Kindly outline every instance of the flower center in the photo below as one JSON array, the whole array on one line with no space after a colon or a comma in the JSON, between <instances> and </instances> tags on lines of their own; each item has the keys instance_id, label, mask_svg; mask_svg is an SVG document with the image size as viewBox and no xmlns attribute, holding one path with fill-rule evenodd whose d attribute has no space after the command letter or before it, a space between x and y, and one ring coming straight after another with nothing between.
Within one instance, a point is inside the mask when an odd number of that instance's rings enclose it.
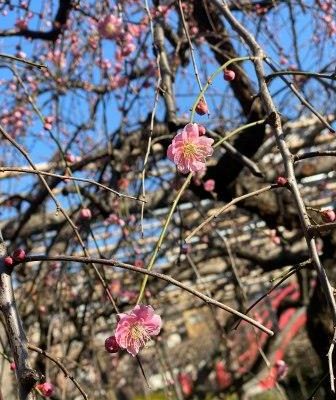
<instances>
[{"instance_id":1,"label":"flower center","mask_svg":"<svg viewBox=\"0 0 336 400\"><path fill-rule=\"evenodd\" d=\"M133 340L136 340L142 342L144 345L150 338L150 336L146 330L145 327L138 323L136 323L131 327L130 332L131 336Z\"/></svg>"},{"instance_id":2,"label":"flower center","mask_svg":"<svg viewBox=\"0 0 336 400\"><path fill-rule=\"evenodd\" d=\"M106 32L110 35L114 34L116 31L116 29L113 23L109 22L105 27Z\"/></svg>"},{"instance_id":3,"label":"flower center","mask_svg":"<svg viewBox=\"0 0 336 400\"><path fill-rule=\"evenodd\" d=\"M189 142L185 144L183 148L183 154L185 158L188 158L194 156L197 152L197 146L193 143Z\"/></svg>"}]
</instances>

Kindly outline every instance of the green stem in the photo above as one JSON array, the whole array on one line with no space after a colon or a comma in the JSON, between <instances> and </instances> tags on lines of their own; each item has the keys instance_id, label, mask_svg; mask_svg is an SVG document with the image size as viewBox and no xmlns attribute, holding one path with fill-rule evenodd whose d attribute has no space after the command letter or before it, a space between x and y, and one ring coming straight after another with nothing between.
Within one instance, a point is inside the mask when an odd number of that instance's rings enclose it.
<instances>
[{"instance_id":1,"label":"green stem","mask_svg":"<svg viewBox=\"0 0 336 400\"><path fill-rule=\"evenodd\" d=\"M189 173L185 181L179 191L170 209L163 227L156 245L149 262L147 268L149 272L153 267L164 238L169 224L176 207L183 193L189 184L194 173ZM148 279L148 274L143 279L141 286L139 295L136 304L140 303L143 297L145 289Z\"/></svg>"},{"instance_id":2,"label":"green stem","mask_svg":"<svg viewBox=\"0 0 336 400\"><path fill-rule=\"evenodd\" d=\"M189 173L188 177L181 188L170 209L156 245L153 252L147 267L147 270L150 271L153 267L157 257L167 230L169 224L176 207L183 193L189 184L194 173ZM231 63L249 60L253 60L259 57L244 56L246 57L240 57L234 58L228 61L220 67L211 75L203 89L201 91L193 105L190 118L190 123L194 122L193 121L196 107L199 101L204 95L204 94L211 84L213 79L222 71L228 67ZM230 133L225 137L218 142L214 147L215 148L219 146L222 142L227 140L234 135L245 129L265 122L265 120L260 120L243 126ZM143 297L146 285L148 280L148 276L146 275L143 280L141 286L138 298L136 304L138 305L141 301Z\"/></svg>"},{"instance_id":3,"label":"green stem","mask_svg":"<svg viewBox=\"0 0 336 400\"><path fill-rule=\"evenodd\" d=\"M221 145L221 144L229 139L238 133L242 131L251 127L264 124L266 121L266 119L262 119L262 120L255 121L251 123L241 126L238 128L229 133L218 141L218 142L215 143L213 147L214 149Z\"/></svg>"},{"instance_id":4,"label":"green stem","mask_svg":"<svg viewBox=\"0 0 336 400\"><path fill-rule=\"evenodd\" d=\"M243 57L239 57L231 59L217 69L209 78L206 84L200 92L193 105L191 111L191 115L190 122L192 123L194 118L195 110L199 101L204 95L206 91L212 83L213 79L220 73L224 70L231 64L235 62L239 62L249 60L253 60L258 58L259 57L245 56Z\"/></svg>"}]
</instances>

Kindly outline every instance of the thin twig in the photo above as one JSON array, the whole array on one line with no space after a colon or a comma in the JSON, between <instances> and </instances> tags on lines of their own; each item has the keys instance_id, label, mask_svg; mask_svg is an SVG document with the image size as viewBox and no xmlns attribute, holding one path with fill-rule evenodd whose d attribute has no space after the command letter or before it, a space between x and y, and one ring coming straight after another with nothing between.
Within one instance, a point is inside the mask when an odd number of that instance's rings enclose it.
<instances>
[{"instance_id":1,"label":"thin twig","mask_svg":"<svg viewBox=\"0 0 336 400\"><path fill-rule=\"evenodd\" d=\"M315 151L304 153L299 155L297 154L293 156L293 160L294 162L298 162L305 159L310 158L324 156L332 157L336 156L336 150L327 150L325 151Z\"/></svg>"},{"instance_id":2,"label":"thin twig","mask_svg":"<svg viewBox=\"0 0 336 400\"><path fill-rule=\"evenodd\" d=\"M161 84L162 80L160 66L160 51L157 51L156 62L158 75L156 85L154 103L150 121L150 128L146 152L144 159L142 172L141 176L142 196L145 201L146 195L146 187L145 183L146 169L151 149L152 139L154 127L154 122L158 104L159 98L159 91ZM155 35L152 16L148 4L148 0L145 0L145 9L150 22L150 26L153 44L154 48L156 46L155 39ZM140 220L142 238L144 235L144 215L145 203L142 203L141 207Z\"/></svg>"},{"instance_id":3,"label":"thin twig","mask_svg":"<svg viewBox=\"0 0 336 400\"><path fill-rule=\"evenodd\" d=\"M245 310L246 315L247 314L258 304L264 299L269 296L272 292L284 282L291 276L298 271L311 265L311 260L308 260L295 266L288 271L286 273L280 280L265 293L260 297ZM237 329L241 321L239 321L233 329Z\"/></svg>"},{"instance_id":4,"label":"thin twig","mask_svg":"<svg viewBox=\"0 0 336 400\"><path fill-rule=\"evenodd\" d=\"M20 58L12 55L4 54L0 54L0 57L9 59L13 61L24 63L28 65L36 67L40 69L48 69L48 67L42 64L36 63L32 61Z\"/></svg>"},{"instance_id":5,"label":"thin twig","mask_svg":"<svg viewBox=\"0 0 336 400\"><path fill-rule=\"evenodd\" d=\"M221 207L221 208L211 215L205 220L195 228L192 231L185 239L185 242L188 243L195 234L197 234L201 229L215 218L216 218L222 213L226 211L232 207L234 205L241 201L251 197L256 196L269 190L279 187L278 185L274 184L273 184L254 191L238 197L234 199L230 202Z\"/></svg>"},{"instance_id":6,"label":"thin twig","mask_svg":"<svg viewBox=\"0 0 336 400\"><path fill-rule=\"evenodd\" d=\"M115 260L111 260L96 258L84 257L68 256L64 255L60 256L30 255L25 258L24 262L47 261L60 261L75 262L89 264L95 264L108 265L124 269L146 275L147 279L150 276L163 280L188 292L208 303L214 305L226 311L239 317L258 328L272 337L274 333L263 325L249 317L248 317L236 310L216 300L211 298L196 290L182 283L167 275L151 271L147 269L136 267L130 264L122 263Z\"/></svg>"},{"instance_id":7,"label":"thin twig","mask_svg":"<svg viewBox=\"0 0 336 400\"><path fill-rule=\"evenodd\" d=\"M147 271L151 271L153 267L160 249L167 230L168 226L173 215L175 209L182 195L189 184L194 173L189 173L189 174L179 191L169 211L162 229L158 240L152 254L147 267ZM148 279L148 276L145 276L143 280L141 285L140 290L137 301L138 305L142 299Z\"/></svg>"},{"instance_id":8,"label":"thin twig","mask_svg":"<svg viewBox=\"0 0 336 400\"><path fill-rule=\"evenodd\" d=\"M323 116L306 100L296 88L293 84L292 82L288 81L288 80L285 76L281 75L279 75L280 79L289 87L296 97L300 100L302 104L308 108L322 123L324 126L328 128L330 132L335 133L335 131L333 128ZM270 58L266 57L265 61L270 67L274 72L278 72L277 68L274 65Z\"/></svg>"},{"instance_id":9,"label":"thin twig","mask_svg":"<svg viewBox=\"0 0 336 400\"><path fill-rule=\"evenodd\" d=\"M39 173L34 163L29 155L24 148L17 143L4 129L0 124L0 132L4 137L7 140L18 150L27 161L33 170L35 170L38 176L46 190L56 205L56 209L60 211L70 225L82 249L85 256L90 257L88 252L85 244L78 231L78 229L70 217L64 209L56 198L42 174ZM98 279L102 285L115 311L118 312L117 306L113 298L109 288L103 277L94 264L92 266Z\"/></svg>"},{"instance_id":10,"label":"thin twig","mask_svg":"<svg viewBox=\"0 0 336 400\"><path fill-rule=\"evenodd\" d=\"M102 184L94 180L65 175L61 175L48 172L44 171L24 168L1 166L0 169L0 173L9 172L11 171L21 173L27 173L39 175L39 174L53 177L58 178L64 180L71 180L88 183L99 187L112 193L121 198L127 198L138 201L142 202L146 202L145 200L137 197L128 195L121 193Z\"/></svg>"},{"instance_id":11,"label":"thin twig","mask_svg":"<svg viewBox=\"0 0 336 400\"><path fill-rule=\"evenodd\" d=\"M82 395L84 399L88 400L88 396L77 381L71 374L61 361L50 353L32 344L28 343L27 347L31 350L36 352L44 356L55 363L65 375L65 377L69 378L74 384Z\"/></svg>"},{"instance_id":12,"label":"thin twig","mask_svg":"<svg viewBox=\"0 0 336 400\"><path fill-rule=\"evenodd\" d=\"M184 13L183 11L182 4L181 0L178 0L180 15L181 13L181 18L184 30L187 37L188 42L190 50L191 57L192 63L196 78L200 90L201 92L203 88L200 79L198 71L197 65L194 54L194 49L190 36L187 23L185 19ZM205 98L204 96L204 100L205 102Z\"/></svg>"},{"instance_id":13,"label":"thin twig","mask_svg":"<svg viewBox=\"0 0 336 400\"><path fill-rule=\"evenodd\" d=\"M298 75L312 77L321 78L325 79L336 80L336 74L334 73L329 74L325 73L319 73L303 71L293 70L286 70L282 71L278 71L268 74L264 79L268 82L272 79L276 77L287 75Z\"/></svg>"}]
</instances>

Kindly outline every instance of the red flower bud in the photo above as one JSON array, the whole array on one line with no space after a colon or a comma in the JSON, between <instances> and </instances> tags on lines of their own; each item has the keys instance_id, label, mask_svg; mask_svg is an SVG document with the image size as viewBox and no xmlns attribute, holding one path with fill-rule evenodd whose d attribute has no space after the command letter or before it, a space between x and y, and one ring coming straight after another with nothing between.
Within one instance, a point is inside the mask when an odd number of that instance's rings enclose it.
<instances>
[{"instance_id":1,"label":"red flower bud","mask_svg":"<svg viewBox=\"0 0 336 400\"><path fill-rule=\"evenodd\" d=\"M235 73L234 71L229 69L225 69L224 72L224 79L227 81L233 81L235 78Z\"/></svg>"},{"instance_id":2,"label":"red flower bud","mask_svg":"<svg viewBox=\"0 0 336 400\"><path fill-rule=\"evenodd\" d=\"M328 223L333 222L334 222L336 218L336 215L334 211L335 210L329 209L322 211L322 217L324 221Z\"/></svg>"},{"instance_id":3,"label":"red flower bud","mask_svg":"<svg viewBox=\"0 0 336 400\"><path fill-rule=\"evenodd\" d=\"M19 248L14 251L12 256L15 261L21 262L25 260L26 254L24 250L20 248Z\"/></svg>"},{"instance_id":4,"label":"red flower bud","mask_svg":"<svg viewBox=\"0 0 336 400\"><path fill-rule=\"evenodd\" d=\"M203 98L201 99L200 99L195 109L196 113L200 115L204 115L208 113L208 107L206 103Z\"/></svg>"},{"instance_id":5,"label":"red flower bud","mask_svg":"<svg viewBox=\"0 0 336 400\"><path fill-rule=\"evenodd\" d=\"M36 389L38 389L41 394L46 397L51 397L54 391L54 387L51 383L47 382L44 383L36 385Z\"/></svg>"},{"instance_id":6,"label":"red flower bud","mask_svg":"<svg viewBox=\"0 0 336 400\"><path fill-rule=\"evenodd\" d=\"M9 267L13 265L14 261L12 257L10 256L8 256L4 258L4 264Z\"/></svg>"},{"instance_id":7,"label":"red flower bud","mask_svg":"<svg viewBox=\"0 0 336 400\"><path fill-rule=\"evenodd\" d=\"M288 182L287 178L286 178L282 176L278 176L276 179L276 183L280 186L285 186L289 183Z\"/></svg>"},{"instance_id":8,"label":"red flower bud","mask_svg":"<svg viewBox=\"0 0 336 400\"><path fill-rule=\"evenodd\" d=\"M184 254L189 254L191 251L191 246L188 244L183 244L181 248L181 253Z\"/></svg>"},{"instance_id":9,"label":"red flower bud","mask_svg":"<svg viewBox=\"0 0 336 400\"><path fill-rule=\"evenodd\" d=\"M82 210L81 208L80 214L80 218L84 220L90 220L92 218L92 214L90 209L88 208L83 208Z\"/></svg>"},{"instance_id":10,"label":"red flower bud","mask_svg":"<svg viewBox=\"0 0 336 400\"><path fill-rule=\"evenodd\" d=\"M74 163L75 161L76 160L74 155L70 153L67 153L65 156L65 160L69 163Z\"/></svg>"},{"instance_id":11,"label":"red flower bud","mask_svg":"<svg viewBox=\"0 0 336 400\"><path fill-rule=\"evenodd\" d=\"M202 125L198 125L199 132L199 136L204 136L206 133L206 128Z\"/></svg>"},{"instance_id":12,"label":"red flower bud","mask_svg":"<svg viewBox=\"0 0 336 400\"><path fill-rule=\"evenodd\" d=\"M105 341L105 348L107 352L112 353L116 353L118 352L120 348L116 340L115 336L109 336Z\"/></svg>"}]
</instances>

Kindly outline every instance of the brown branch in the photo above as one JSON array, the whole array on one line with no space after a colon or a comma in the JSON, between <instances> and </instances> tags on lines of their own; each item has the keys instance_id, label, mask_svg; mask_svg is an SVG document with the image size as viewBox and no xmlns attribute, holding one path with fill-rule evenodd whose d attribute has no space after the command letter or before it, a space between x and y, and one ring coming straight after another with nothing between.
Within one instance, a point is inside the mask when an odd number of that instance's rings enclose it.
<instances>
[{"instance_id":1,"label":"brown branch","mask_svg":"<svg viewBox=\"0 0 336 400\"><path fill-rule=\"evenodd\" d=\"M336 325L336 304L332 288L325 270L322 265L318 254L315 239L311 237L309 230L311 225L295 176L293 158L285 139L282 127L281 118L276 108L266 83L263 62L260 60L265 56L263 50L250 33L231 13L225 1L221 2L218 0L213 1L219 10L237 33L245 42L257 58L254 61L256 72L258 78L261 98L269 115L269 122L273 129L275 139L283 160L287 179L289 184L301 223L302 228L312 260L319 277L322 286L332 311L334 326ZM335 392L334 381L330 380L331 390ZM314 112L326 126L330 126L322 116L322 119ZM329 369L330 376L333 376L332 364ZM269 60L268 63L273 70L272 64ZM309 110L313 107L309 105ZM283 81L286 78L282 77Z\"/></svg>"},{"instance_id":2,"label":"brown branch","mask_svg":"<svg viewBox=\"0 0 336 400\"><path fill-rule=\"evenodd\" d=\"M336 150L328 150L324 151L314 151L305 153L298 155L294 155L293 157L293 161L296 162L309 158L325 156L330 157L335 157L336 155Z\"/></svg>"},{"instance_id":3,"label":"brown branch","mask_svg":"<svg viewBox=\"0 0 336 400\"><path fill-rule=\"evenodd\" d=\"M313 107L311 103L306 100L296 88L292 82L288 81L288 80L285 76L281 75L279 75L280 79L287 85L304 106L308 108L322 123L324 126L328 128L330 132L335 133L335 131L333 128L323 116ZM267 57L266 56L265 61L270 67L274 72L278 72L277 68L276 68L271 60ZM266 85L266 80L264 76L263 78Z\"/></svg>"},{"instance_id":4,"label":"brown branch","mask_svg":"<svg viewBox=\"0 0 336 400\"><path fill-rule=\"evenodd\" d=\"M18 384L19 398L21 400L34 400L35 396L32 392L32 390L39 378L39 374L31 368L28 358L27 340L20 316L16 306L12 283L11 272L4 264L4 257L6 254L6 248L0 231L0 311L3 315L12 355L14 359L16 366Z\"/></svg>"},{"instance_id":5,"label":"brown branch","mask_svg":"<svg viewBox=\"0 0 336 400\"><path fill-rule=\"evenodd\" d=\"M63 30L73 3L71 0L60 0L58 10L54 20L52 29L48 31L38 31L27 29L16 29L0 31L0 37L8 37L19 36L31 39L38 39L55 42Z\"/></svg>"},{"instance_id":6,"label":"brown branch","mask_svg":"<svg viewBox=\"0 0 336 400\"><path fill-rule=\"evenodd\" d=\"M189 242L192 237L201 230L204 226L210 222L215 218L216 218L222 213L226 211L234 205L243 200L251 197L256 196L272 189L279 187L278 185L274 184L275 185L270 185L257 190L238 197L234 199L230 202L221 207L221 208L211 215L195 228L192 231L185 239L185 242Z\"/></svg>"},{"instance_id":7,"label":"brown branch","mask_svg":"<svg viewBox=\"0 0 336 400\"><path fill-rule=\"evenodd\" d=\"M58 358L49 353L42 349L32 344L28 343L27 347L31 350L36 352L44 356L52 361L57 365L67 378L69 378L74 384L80 392L82 394L83 398L87 400L88 398L87 394L85 392L77 381L71 374Z\"/></svg>"},{"instance_id":8,"label":"brown branch","mask_svg":"<svg viewBox=\"0 0 336 400\"><path fill-rule=\"evenodd\" d=\"M271 336L273 335L273 332L258 322L234 309L218 301L213 299L194 289L182 283L167 275L136 267L130 264L119 262L115 260L100 259L100 258L83 257L65 256L67 255L57 256L31 255L25 257L25 262L44 261L65 261L82 263L87 264L94 264L108 265L124 269L160 279L165 281L184 290L206 302L207 304L211 304L239 317Z\"/></svg>"}]
</instances>

